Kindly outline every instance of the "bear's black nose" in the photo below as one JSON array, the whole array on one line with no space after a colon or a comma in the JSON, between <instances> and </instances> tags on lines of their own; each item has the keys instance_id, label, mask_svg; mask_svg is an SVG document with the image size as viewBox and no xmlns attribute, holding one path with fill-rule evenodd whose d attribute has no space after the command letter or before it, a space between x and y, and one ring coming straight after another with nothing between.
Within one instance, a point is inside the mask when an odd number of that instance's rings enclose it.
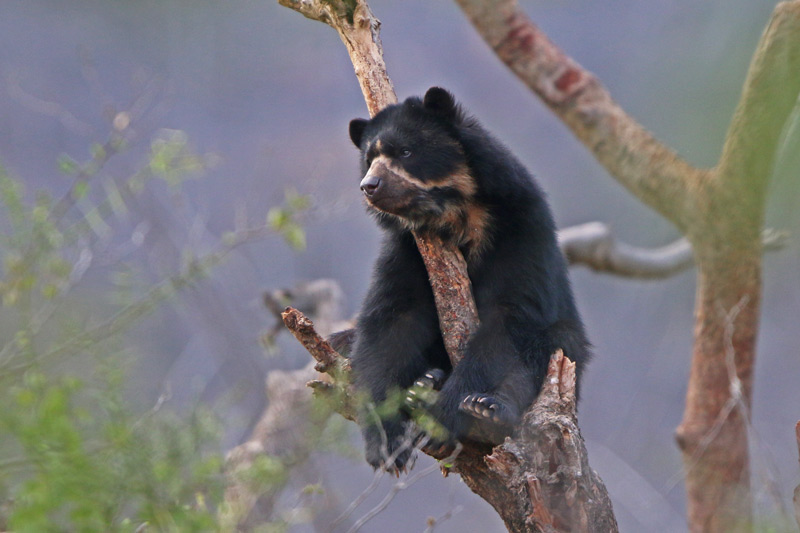
<instances>
[{"instance_id":1,"label":"bear's black nose","mask_svg":"<svg viewBox=\"0 0 800 533\"><path fill-rule=\"evenodd\" d=\"M371 197L377 190L381 184L381 178L375 175L369 174L361 181L360 186L361 190L365 193L366 196Z\"/></svg>"}]
</instances>

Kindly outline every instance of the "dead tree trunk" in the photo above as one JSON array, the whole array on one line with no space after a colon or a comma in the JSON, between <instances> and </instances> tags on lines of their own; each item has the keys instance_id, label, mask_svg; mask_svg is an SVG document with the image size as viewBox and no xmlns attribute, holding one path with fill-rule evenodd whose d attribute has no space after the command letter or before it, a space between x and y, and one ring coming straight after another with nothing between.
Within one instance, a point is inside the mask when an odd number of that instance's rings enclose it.
<instances>
[{"instance_id":1,"label":"dead tree trunk","mask_svg":"<svg viewBox=\"0 0 800 533\"><path fill-rule=\"evenodd\" d=\"M456 459L452 470L460 474L471 489L489 502L501 516L509 530L514 532L577 531L614 532L617 526L606 490L599 477L589 467L585 448L575 418L575 382L574 365L559 352L553 356L544 390L535 404L525 415L523 424L513 437L494 449L467 443ZM378 33L379 23L364 0L278 0L281 4L291 8L314 20L322 21L336 29L347 48L371 115L397 100L383 62L381 45ZM476 329L478 318L464 259L459 250L433 239L416 236L417 244L427 269L433 290L445 345L453 365L458 364L471 331ZM287 309L283 318L287 326L312 354L319 353L320 370L343 367L342 363L331 363L328 358L332 349L309 334L310 323L295 310ZM316 389L330 392L330 387L316 383Z\"/></svg>"},{"instance_id":2,"label":"dead tree trunk","mask_svg":"<svg viewBox=\"0 0 800 533\"><path fill-rule=\"evenodd\" d=\"M694 348L684 416L676 435L684 458L690 530L695 531L726 532L749 529L752 519L748 457L747 423L752 395L752 383L761 291L761 250L759 239L764 217L765 196L782 130L800 94L800 0L779 3L754 55L738 108L732 120L718 166L707 170L693 167L655 139L616 104L598 79L557 48L532 22L514 0L457 0L465 14L495 53L580 139L612 176L639 198L675 224L688 238L694 248L698 274Z\"/></svg>"},{"instance_id":3,"label":"dead tree trunk","mask_svg":"<svg viewBox=\"0 0 800 533\"><path fill-rule=\"evenodd\" d=\"M492 449L488 446L466 442L452 465L442 469L457 472L473 491L491 504L501 517L509 531L515 533L585 532L590 533L612 533L618 530L611 503L602 481L588 464L588 457L577 423L575 412L575 366L559 350L551 359L543 389L533 406L525 414L518 430L502 444ZM334 382L315 381L310 383L317 392L326 396L343 416L351 420L355 418L355 410L349 400L353 397L347 383L348 361L336 353L329 344L316 333L312 322L297 310L288 307L283 314L284 323L317 361L317 367L334 376ZM445 459L445 453L430 452L436 459Z\"/></svg>"}]
</instances>

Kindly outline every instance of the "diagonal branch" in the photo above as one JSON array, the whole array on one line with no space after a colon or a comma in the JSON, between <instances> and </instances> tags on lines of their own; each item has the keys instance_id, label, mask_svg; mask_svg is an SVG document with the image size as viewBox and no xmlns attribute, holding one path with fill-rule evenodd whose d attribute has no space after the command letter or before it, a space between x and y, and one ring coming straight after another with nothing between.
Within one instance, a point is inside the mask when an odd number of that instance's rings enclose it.
<instances>
[{"instance_id":1,"label":"diagonal branch","mask_svg":"<svg viewBox=\"0 0 800 533\"><path fill-rule=\"evenodd\" d=\"M708 178L707 172L694 167L681 158L671 149L658 141L619 106L599 80L556 46L530 19L515 0L456 0L475 28L500 59L549 107L593 154L609 173L638 198L684 230L694 211L693 190Z\"/></svg>"},{"instance_id":2,"label":"diagonal branch","mask_svg":"<svg viewBox=\"0 0 800 533\"><path fill-rule=\"evenodd\" d=\"M374 16L365 0L278 0L282 5L298 11L306 17L323 22L335 28L347 49L371 117L387 106L398 101L387 73L379 32L380 23ZM433 291L446 350L452 363L457 364L471 332L477 330L478 320L477 310L471 291L466 264L460 251L454 245L446 244L437 237L414 235L427 270Z\"/></svg>"},{"instance_id":3,"label":"diagonal branch","mask_svg":"<svg viewBox=\"0 0 800 533\"><path fill-rule=\"evenodd\" d=\"M335 351L328 342L319 335L314 328L313 322L302 313L294 308L287 307L281 315L285 325L295 337L317 361L315 368L318 372L324 373L349 372L350 368L350 362Z\"/></svg>"}]
</instances>

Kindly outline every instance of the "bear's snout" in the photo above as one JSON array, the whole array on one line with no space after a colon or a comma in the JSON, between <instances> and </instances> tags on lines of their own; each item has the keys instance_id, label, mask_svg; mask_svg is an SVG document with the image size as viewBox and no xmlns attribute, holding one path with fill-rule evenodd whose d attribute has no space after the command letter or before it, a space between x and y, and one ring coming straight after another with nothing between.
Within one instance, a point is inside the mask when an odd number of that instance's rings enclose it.
<instances>
[{"instance_id":1,"label":"bear's snout","mask_svg":"<svg viewBox=\"0 0 800 533\"><path fill-rule=\"evenodd\" d=\"M360 184L360 188L364 193L368 197L372 197L381 185L381 179L379 176L372 174L367 174Z\"/></svg>"}]
</instances>

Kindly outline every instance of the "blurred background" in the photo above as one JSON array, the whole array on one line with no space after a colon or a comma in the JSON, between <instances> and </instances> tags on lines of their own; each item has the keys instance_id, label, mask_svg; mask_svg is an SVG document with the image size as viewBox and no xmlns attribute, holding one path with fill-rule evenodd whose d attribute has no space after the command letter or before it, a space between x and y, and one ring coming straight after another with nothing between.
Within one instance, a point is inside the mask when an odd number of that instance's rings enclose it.
<instances>
[{"instance_id":1,"label":"blurred background","mask_svg":"<svg viewBox=\"0 0 800 533\"><path fill-rule=\"evenodd\" d=\"M108 374L97 371L113 352L113 373L123 392L115 405L134 420L146 413L167 411L186 421L206 409L215 421L213 452L223 453L246 439L267 403L263 382L271 371L303 368L309 357L287 334L274 334L275 317L263 304L263 294L320 278L336 280L344 291L343 317L355 314L366 290L381 235L362 207L356 151L347 135L348 120L367 114L348 56L334 31L270 1L144 0L4 0L0 22L0 159L5 213L2 218L4 270L0 365L10 391L50 389L64 375L108 389ZM585 379L579 419L593 465L607 484L622 531L685 531L681 460L672 435L681 418L690 358L695 281L693 270L659 282L622 279L574 267L571 280L596 353ZM633 116L693 164L708 167L716 162L753 50L776 2L764 0L649 1L523 1L529 15L555 42L603 81L617 101ZM619 187L568 132L492 54L452 2L374 0L370 5L380 21L386 62L399 97L422 94L431 84L446 87L529 167L548 193L559 227L602 220L626 243L656 247L678 238L678 231ZM763 306L752 418L753 479L759 514L767 524L784 524L798 473L794 425L800 417L800 328L800 254L797 240L800 133L789 130L771 186L767 226L792 231L788 247L765 257ZM320 451L309 465L289 470L290 481L270 519L277 530L322 531L369 485L373 474L362 458L357 429L350 423L334 439L352 445L351 452ZM435 531L503 531L498 515L454 476L444 479L436 471L400 493L362 531L425 531L429 517L442 517ZM393 488L388 476L336 530L345 531ZM4 398L8 427L22 429L32 419L10 415L30 408L22 393ZM40 449L22 441L0 443L0 468ZM0 480L4 498L12 496L17 481L33 474L23 465ZM324 494L308 505L296 503L309 484L324 486ZM86 419L115 413L104 404L85 403ZM34 441L54 430L37 422ZM34 255L46 264L28 279ZM431 463L423 456L416 470Z\"/></svg>"}]
</instances>

